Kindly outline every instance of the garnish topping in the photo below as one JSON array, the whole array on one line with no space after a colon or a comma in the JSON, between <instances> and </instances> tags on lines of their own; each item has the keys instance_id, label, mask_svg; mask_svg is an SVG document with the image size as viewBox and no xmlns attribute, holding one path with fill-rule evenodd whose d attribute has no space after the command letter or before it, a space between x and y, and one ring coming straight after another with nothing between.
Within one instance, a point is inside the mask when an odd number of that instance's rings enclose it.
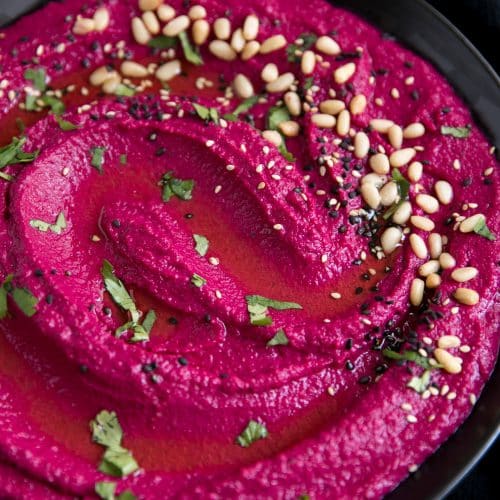
<instances>
[{"instance_id":1,"label":"garnish topping","mask_svg":"<svg viewBox=\"0 0 500 500\"><path fill-rule=\"evenodd\" d=\"M205 106L201 105L197 103L193 103L193 107L199 117L207 122L211 121L218 125L219 118L219 114L217 108L209 108Z\"/></svg>"},{"instance_id":2,"label":"garnish topping","mask_svg":"<svg viewBox=\"0 0 500 500\"><path fill-rule=\"evenodd\" d=\"M8 165L20 163L25 163L34 161L39 154L38 150L30 153L22 151L22 148L26 141L26 137L16 138L18 137L13 137L11 143L0 148L0 169L2 169ZM6 180L12 180L13 177L3 172L0 172L0 177Z\"/></svg>"},{"instance_id":3,"label":"garnish topping","mask_svg":"<svg viewBox=\"0 0 500 500\"><path fill-rule=\"evenodd\" d=\"M269 109L266 119L267 127L270 130L274 130L279 131L282 137L282 140L278 149L279 151L286 160L292 162L295 160L294 156L287 150L285 142L285 138L283 134L279 130L279 124L285 121L291 120L290 114L286 107L280 106L274 106Z\"/></svg>"},{"instance_id":4,"label":"garnish topping","mask_svg":"<svg viewBox=\"0 0 500 500\"><path fill-rule=\"evenodd\" d=\"M67 226L66 220L63 212L60 212L58 215L54 224L51 224L42 220L34 219L30 220L30 226L42 232L46 232L49 230L56 234L61 234L62 230L66 228Z\"/></svg>"},{"instance_id":5,"label":"garnish topping","mask_svg":"<svg viewBox=\"0 0 500 500\"><path fill-rule=\"evenodd\" d=\"M489 229L484 218L485 217L481 217L475 225L473 229L474 232L479 235L487 239L492 241L497 240L495 236Z\"/></svg>"},{"instance_id":6,"label":"garnish topping","mask_svg":"<svg viewBox=\"0 0 500 500\"><path fill-rule=\"evenodd\" d=\"M426 390L429 385L430 381L431 371L426 369L421 376L414 376L406 386L413 389L417 392L421 394Z\"/></svg>"},{"instance_id":7,"label":"garnish topping","mask_svg":"<svg viewBox=\"0 0 500 500\"><path fill-rule=\"evenodd\" d=\"M195 242L195 251L201 256L205 256L208 250L209 245L209 241L205 236L197 234L193 234L193 238Z\"/></svg>"},{"instance_id":8,"label":"garnish topping","mask_svg":"<svg viewBox=\"0 0 500 500\"><path fill-rule=\"evenodd\" d=\"M207 282L204 278L199 275L195 273L195 274L192 275L191 280L190 280L193 285L199 288L200 288L206 284Z\"/></svg>"},{"instance_id":9,"label":"garnish topping","mask_svg":"<svg viewBox=\"0 0 500 500\"><path fill-rule=\"evenodd\" d=\"M262 439L268 437L268 432L264 424L258 422L254 420L250 420L248 424L242 433L238 436L236 440L238 444L242 447L248 447L257 440Z\"/></svg>"},{"instance_id":10,"label":"garnish topping","mask_svg":"<svg viewBox=\"0 0 500 500\"><path fill-rule=\"evenodd\" d=\"M304 42L299 44L294 43L288 45L286 49L287 57L288 61L297 63L300 62L302 56L297 53L302 53L309 48L315 43L317 39L317 34L305 32L296 38Z\"/></svg>"},{"instance_id":11,"label":"garnish topping","mask_svg":"<svg viewBox=\"0 0 500 500\"><path fill-rule=\"evenodd\" d=\"M161 49L165 49L172 48L176 46L178 42L178 38L162 35L160 35L149 40L147 44L149 47Z\"/></svg>"},{"instance_id":12,"label":"garnish topping","mask_svg":"<svg viewBox=\"0 0 500 500\"><path fill-rule=\"evenodd\" d=\"M179 37L184 54L186 60L195 65L200 65L204 63L199 52L199 50L192 45L186 32L184 31L179 34Z\"/></svg>"},{"instance_id":13,"label":"garnish topping","mask_svg":"<svg viewBox=\"0 0 500 500\"><path fill-rule=\"evenodd\" d=\"M13 300L18 307L26 316L31 317L37 312L36 305L38 304L38 300L27 288L21 287L16 287L12 285L13 274L9 274L5 279L0 287L0 319L4 319L8 313L7 295L10 294Z\"/></svg>"},{"instance_id":14,"label":"garnish topping","mask_svg":"<svg viewBox=\"0 0 500 500\"><path fill-rule=\"evenodd\" d=\"M410 361L415 363L427 370L442 368L440 364L430 364L430 358L422 356L417 352L415 351L406 350L400 353L393 351L389 349L384 349L382 352L384 356L385 356L391 359L397 360Z\"/></svg>"},{"instance_id":15,"label":"garnish topping","mask_svg":"<svg viewBox=\"0 0 500 500\"><path fill-rule=\"evenodd\" d=\"M392 173L392 179L397 186L399 196L399 200L387 209L383 216L385 220L389 219L397 210L405 200L408 196L410 185L409 181L403 176L397 168L393 168Z\"/></svg>"},{"instance_id":16,"label":"garnish topping","mask_svg":"<svg viewBox=\"0 0 500 500\"><path fill-rule=\"evenodd\" d=\"M303 309L298 303L278 301L257 295L249 295L245 297L247 304L247 309L249 313L251 324L255 326L267 326L272 324L272 318L268 316L268 308L272 308L276 310L299 309Z\"/></svg>"},{"instance_id":17,"label":"garnish topping","mask_svg":"<svg viewBox=\"0 0 500 500\"><path fill-rule=\"evenodd\" d=\"M90 149L91 157L91 166L95 168L100 172L98 173L102 173L103 169L102 168L104 160L104 154L106 150L106 147L93 147Z\"/></svg>"},{"instance_id":18,"label":"garnish topping","mask_svg":"<svg viewBox=\"0 0 500 500\"><path fill-rule=\"evenodd\" d=\"M268 341L266 345L269 347L281 345L288 345L289 341L288 337L287 337L285 332L284 329L279 329L273 337Z\"/></svg>"},{"instance_id":19,"label":"garnish topping","mask_svg":"<svg viewBox=\"0 0 500 500\"><path fill-rule=\"evenodd\" d=\"M163 202L167 202L174 196L184 201L192 199L192 193L194 186L194 180L185 180L179 179L174 177L172 170L164 174L159 184L161 186L163 186L162 197Z\"/></svg>"},{"instance_id":20,"label":"garnish topping","mask_svg":"<svg viewBox=\"0 0 500 500\"><path fill-rule=\"evenodd\" d=\"M136 500L137 498L131 490L126 490L117 496L115 495L117 483L112 481L100 481L95 484L95 493L103 500Z\"/></svg>"},{"instance_id":21,"label":"garnish topping","mask_svg":"<svg viewBox=\"0 0 500 500\"><path fill-rule=\"evenodd\" d=\"M224 115L223 118L229 121L237 121L238 115L247 111L257 103L259 99L259 95L255 95L248 98L243 101L235 108L233 112Z\"/></svg>"},{"instance_id":22,"label":"garnish topping","mask_svg":"<svg viewBox=\"0 0 500 500\"><path fill-rule=\"evenodd\" d=\"M460 139L469 137L471 130L471 125L463 127L441 126L441 134L444 135L448 135Z\"/></svg>"},{"instance_id":23,"label":"garnish topping","mask_svg":"<svg viewBox=\"0 0 500 500\"><path fill-rule=\"evenodd\" d=\"M59 126L61 130L66 131L70 131L75 130L79 128L79 126L72 123L68 121L63 119L57 115L56 114L55 119Z\"/></svg>"}]
</instances>

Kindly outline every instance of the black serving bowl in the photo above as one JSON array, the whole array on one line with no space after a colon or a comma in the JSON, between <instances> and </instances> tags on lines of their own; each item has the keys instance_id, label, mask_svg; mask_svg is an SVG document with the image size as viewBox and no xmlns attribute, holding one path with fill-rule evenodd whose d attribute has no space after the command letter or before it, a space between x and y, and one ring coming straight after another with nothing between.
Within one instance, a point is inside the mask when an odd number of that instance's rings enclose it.
<instances>
[{"instance_id":1,"label":"black serving bowl","mask_svg":"<svg viewBox=\"0 0 500 500\"><path fill-rule=\"evenodd\" d=\"M436 10L423 0L336 0L331 3L348 9L365 18L434 64L464 99L493 144L500 152L500 79L488 62L460 31ZM500 368L497 366L470 416L454 435L439 448L419 469L386 497L391 500L402 500L442 498L452 490L474 466L500 434ZM48 0L19 0L15 2L0 0L0 26L10 23L18 17L44 4Z\"/></svg>"}]
</instances>

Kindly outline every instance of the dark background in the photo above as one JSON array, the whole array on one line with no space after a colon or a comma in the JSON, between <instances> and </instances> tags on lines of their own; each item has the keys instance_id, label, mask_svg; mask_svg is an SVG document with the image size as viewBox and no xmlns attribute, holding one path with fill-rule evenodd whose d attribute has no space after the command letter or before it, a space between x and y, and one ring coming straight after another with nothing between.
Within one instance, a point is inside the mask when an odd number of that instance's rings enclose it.
<instances>
[{"instance_id":1,"label":"dark background","mask_svg":"<svg viewBox=\"0 0 500 500\"><path fill-rule=\"evenodd\" d=\"M493 66L497 73L500 72L500 0L427 0L432 5L442 13L465 34ZM461 483L447 496L446 500L490 500L500 498L500 473L498 469L500 462L500 439ZM0 25L12 19L27 6L36 4L36 0L0 0Z\"/></svg>"}]
</instances>

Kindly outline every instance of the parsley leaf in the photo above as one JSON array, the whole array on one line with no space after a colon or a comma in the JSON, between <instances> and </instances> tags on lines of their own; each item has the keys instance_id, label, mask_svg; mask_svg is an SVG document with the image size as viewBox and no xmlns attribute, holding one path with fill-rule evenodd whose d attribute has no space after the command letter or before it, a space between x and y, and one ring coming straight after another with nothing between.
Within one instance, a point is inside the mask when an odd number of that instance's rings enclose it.
<instances>
[{"instance_id":1,"label":"parsley leaf","mask_svg":"<svg viewBox=\"0 0 500 500\"><path fill-rule=\"evenodd\" d=\"M441 365L438 364L434 365L430 363L430 359L426 357L421 356L418 352L414 351L407 350L400 353L393 351L389 349L384 349L382 352L384 356L385 356L391 359L398 360L410 361L415 363L427 370L441 368Z\"/></svg>"},{"instance_id":2,"label":"parsley leaf","mask_svg":"<svg viewBox=\"0 0 500 500\"><path fill-rule=\"evenodd\" d=\"M139 467L131 453L123 448L119 447L117 448L107 448L103 455L99 470L106 474L117 477L125 477L136 471Z\"/></svg>"},{"instance_id":3,"label":"parsley leaf","mask_svg":"<svg viewBox=\"0 0 500 500\"><path fill-rule=\"evenodd\" d=\"M26 137L16 138L18 137L13 137L11 143L7 145L0 148L0 169L8 165L13 164L31 162L35 160L39 153L38 150L30 153L24 152L22 148L26 141Z\"/></svg>"},{"instance_id":4,"label":"parsley leaf","mask_svg":"<svg viewBox=\"0 0 500 500\"><path fill-rule=\"evenodd\" d=\"M61 234L62 230L66 228L67 225L63 211L58 214L55 224L51 224L41 220L35 219L30 220L30 226L43 232L47 232L49 230L57 234Z\"/></svg>"},{"instance_id":5,"label":"parsley leaf","mask_svg":"<svg viewBox=\"0 0 500 500\"><path fill-rule=\"evenodd\" d=\"M264 424L262 424L254 420L250 420L247 426L242 433L238 436L236 440L238 444L242 447L248 447L257 440L262 439L268 437L268 432Z\"/></svg>"},{"instance_id":6,"label":"parsley leaf","mask_svg":"<svg viewBox=\"0 0 500 500\"><path fill-rule=\"evenodd\" d=\"M36 306L38 304L38 300L28 289L24 288L15 288L12 292L12 297L14 301L18 307L26 316L30 317L34 315L37 311Z\"/></svg>"},{"instance_id":7,"label":"parsley leaf","mask_svg":"<svg viewBox=\"0 0 500 500\"><path fill-rule=\"evenodd\" d=\"M195 242L195 251L201 256L205 256L208 250L209 245L209 241L205 236L197 234L193 234L193 238Z\"/></svg>"},{"instance_id":8,"label":"parsley leaf","mask_svg":"<svg viewBox=\"0 0 500 500\"><path fill-rule=\"evenodd\" d=\"M178 41L176 37L172 37L163 35L161 35L148 40L150 41L146 44L150 47L160 49L165 49L172 48L176 46Z\"/></svg>"},{"instance_id":9,"label":"parsley leaf","mask_svg":"<svg viewBox=\"0 0 500 500\"><path fill-rule=\"evenodd\" d=\"M409 383L408 381L407 387L414 389L417 392L421 394L426 390L429 385L431 373L430 370L425 370L420 377L416 376L412 377Z\"/></svg>"},{"instance_id":10,"label":"parsley leaf","mask_svg":"<svg viewBox=\"0 0 500 500\"><path fill-rule=\"evenodd\" d=\"M128 154L120 154L119 160L121 165L126 165L128 160L127 155Z\"/></svg>"},{"instance_id":11,"label":"parsley leaf","mask_svg":"<svg viewBox=\"0 0 500 500\"><path fill-rule=\"evenodd\" d=\"M238 115L247 111L257 103L259 99L259 95L255 95L248 98L243 101L235 108L233 112L224 115L223 118L229 121L237 121Z\"/></svg>"},{"instance_id":12,"label":"parsley leaf","mask_svg":"<svg viewBox=\"0 0 500 500\"><path fill-rule=\"evenodd\" d=\"M60 128L64 131L71 131L80 128L79 126L67 121L56 115L55 118Z\"/></svg>"},{"instance_id":13,"label":"parsley leaf","mask_svg":"<svg viewBox=\"0 0 500 500\"><path fill-rule=\"evenodd\" d=\"M7 294L12 291L12 287L11 282L13 278L13 274L9 274L4 280L0 288L0 319L4 319L8 313Z\"/></svg>"},{"instance_id":14,"label":"parsley leaf","mask_svg":"<svg viewBox=\"0 0 500 500\"><path fill-rule=\"evenodd\" d=\"M463 127L441 126L441 134L444 135L448 135L460 139L469 137L471 130L470 126L471 125Z\"/></svg>"},{"instance_id":15,"label":"parsley leaf","mask_svg":"<svg viewBox=\"0 0 500 500\"><path fill-rule=\"evenodd\" d=\"M163 187L162 196L162 200L167 203L174 195L178 198L185 201L192 199L192 193L194 186L194 180L184 180L173 177L173 173L174 172L170 171L164 174L159 184Z\"/></svg>"},{"instance_id":16,"label":"parsley leaf","mask_svg":"<svg viewBox=\"0 0 500 500\"><path fill-rule=\"evenodd\" d=\"M94 487L95 489L95 493L103 500L115 500L116 482L101 481L96 483Z\"/></svg>"},{"instance_id":17,"label":"parsley leaf","mask_svg":"<svg viewBox=\"0 0 500 500\"><path fill-rule=\"evenodd\" d=\"M197 103L193 103L193 107L197 115L203 120L207 122L211 121L218 125L219 117L218 110L215 108L209 108L205 106L201 105Z\"/></svg>"},{"instance_id":18,"label":"parsley leaf","mask_svg":"<svg viewBox=\"0 0 500 500\"><path fill-rule=\"evenodd\" d=\"M46 73L44 68L37 69L27 69L24 73L24 77L25 79L33 82L33 85L38 91L43 92L46 90Z\"/></svg>"},{"instance_id":19,"label":"parsley leaf","mask_svg":"<svg viewBox=\"0 0 500 500\"><path fill-rule=\"evenodd\" d=\"M295 158L291 152L289 152L287 148L283 137L282 141L278 147L278 150L282 155L288 162L294 162Z\"/></svg>"},{"instance_id":20,"label":"parsley leaf","mask_svg":"<svg viewBox=\"0 0 500 500\"><path fill-rule=\"evenodd\" d=\"M95 168L100 172L98 173L102 173L103 169L102 168L104 160L104 154L107 148L103 147L93 147L90 149L91 157L91 166Z\"/></svg>"},{"instance_id":21,"label":"parsley leaf","mask_svg":"<svg viewBox=\"0 0 500 500\"><path fill-rule=\"evenodd\" d=\"M106 289L110 294L114 302L124 310L130 312L132 316L132 319L138 319L139 315L135 303L120 279L115 276L113 267L109 261L104 260L101 270L101 274L103 278Z\"/></svg>"},{"instance_id":22,"label":"parsley leaf","mask_svg":"<svg viewBox=\"0 0 500 500\"><path fill-rule=\"evenodd\" d=\"M387 209L383 216L384 220L388 219L393 215L406 199L409 193L410 185L409 181L400 173L399 169L395 168L392 171L392 180L396 183L398 191L399 197L399 201L396 202Z\"/></svg>"},{"instance_id":23,"label":"parsley leaf","mask_svg":"<svg viewBox=\"0 0 500 500\"><path fill-rule=\"evenodd\" d=\"M267 342L267 346L271 347L272 346L284 345L288 345L289 341L288 337L287 337L285 332L283 329L279 329L273 337Z\"/></svg>"},{"instance_id":24,"label":"parsley leaf","mask_svg":"<svg viewBox=\"0 0 500 500\"><path fill-rule=\"evenodd\" d=\"M117 87L114 93L115 95L120 96L126 96L130 97L135 95L137 90L127 85L123 84L120 83Z\"/></svg>"},{"instance_id":25,"label":"parsley leaf","mask_svg":"<svg viewBox=\"0 0 500 500\"><path fill-rule=\"evenodd\" d=\"M293 43L288 45L286 49L287 56L288 62L300 62L301 58L300 56L296 54L296 50L302 52L310 48L314 44L317 39L317 34L307 32L302 34L296 38L304 41L300 44Z\"/></svg>"},{"instance_id":26,"label":"parsley leaf","mask_svg":"<svg viewBox=\"0 0 500 500\"><path fill-rule=\"evenodd\" d=\"M202 277L196 273L192 275L191 280L190 280L193 285L199 288L200 288L205 285L206 285L207 281Z\"/></svg>"},{"instance_id":27,"label":"parsley leaf","mask_svg":"<svg viewBox=\"0 0 500 500\"><path fill-rule=\"evenodd\" d=\"M479 235L491 241L497 240L494 234L490 231L486 223L485 218L481 217L476 224L473 229L474 232Z\"/></svg>"},{"instance_id":28,"label":"parsley leaf","mask_svg":"<svg viewBox=\"0 0 500 500\"><path fill-rule=\"evenodd\" d=\"M272 324L272 319L267 315L269 307L277 310L296 309L303 309L299 304L292 302L284 302L266 298L258 295L248 295L245 297L247 304L247 309L249 313L251 324L255 326L267 326Z\"/></svg>"},{"instance_id":29,"label":"parsley leaf","mask_svg":"<svg viewBox=\"0 0 500 500\"><path fill-rule=\"evenodd\" d=\"M63 113L65 110L65 106L63 102L58 98L54 96L50 95L44 95L40 98L44 105L51 108L51 112L55 114L55 115L59 115Z\"/></svg>"},{"instance_id":30,"label":"parsley leaf","mask_svg":"<svg viewBox=\"0 0 500 500\"><path fill-rule=\"evenodd\" d=\"M266 119L267 128L271 130L277 130L280 123L290 120L290 114L286 107L282 106L272 106L268 111Z\"/></svg>"},{"instance_id":31,"label":"parsley leaf","mask_svg":"<svg viewBox=\"0 0 500 500\"><path fill-rule=\"evenodd\" d=\"M304 80L303 88L304 90L308 90L312 87L314 82L314 78L313 77L309 77Z\"/></svg>"},{"instance_id":32,"label":"parsley leaf","mask_svg":"<svg viewBox=\"0 0 500 500\"><path fill-rule=\"evenodd\" d=\"M199 52L198 48L194 47L191 43L187 34L187 32L183 31L178 35L180 40L181 44L186 60L190 62L195 65L200 65L204 63Z\"/></svg>"}]
</instances>

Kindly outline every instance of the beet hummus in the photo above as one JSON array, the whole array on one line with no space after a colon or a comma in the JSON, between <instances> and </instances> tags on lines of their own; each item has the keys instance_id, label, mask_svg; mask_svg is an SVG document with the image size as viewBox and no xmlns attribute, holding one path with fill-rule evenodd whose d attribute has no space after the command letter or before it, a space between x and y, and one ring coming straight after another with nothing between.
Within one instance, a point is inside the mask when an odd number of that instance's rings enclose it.
<instances>
[{"instance_id":1,"label":"beet hummus","mask_svg":"<svg viewBox=\"0 0 500 500\"><path fill-rule=\"evenodd\" d=\"M432 66L353 14L321 1L276 0L243 2L135 0L65 1L52 3L0 32L0 180L2 215L0 229L0 497L4 498L284 498L381 498L412 472L457 429L472 409L495 364L498 351L498 165L494 151L459 97Z\"/></svg>"}]
</instances>

